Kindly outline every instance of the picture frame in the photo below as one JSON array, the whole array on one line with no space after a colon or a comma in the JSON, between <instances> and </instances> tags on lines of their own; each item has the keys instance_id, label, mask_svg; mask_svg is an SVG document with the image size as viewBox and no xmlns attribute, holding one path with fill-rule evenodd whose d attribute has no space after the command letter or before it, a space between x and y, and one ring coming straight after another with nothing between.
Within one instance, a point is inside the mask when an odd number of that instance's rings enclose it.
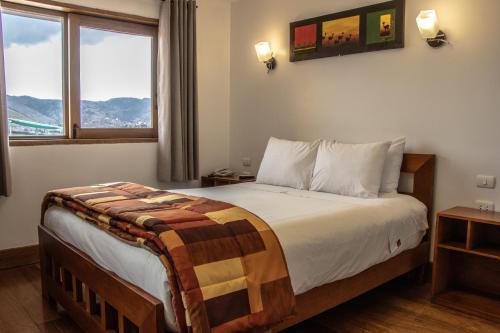
<instances>
[{"instance_id":1,"label":"picture frame","mask_svg":"<svg viewBox=\"0 0 500 333\"><path fill-rule=\"evenodd\" d=\"M404 48L405 10L405 0L393 0L386 2L372 5L298 21L290 23L290 61L292 62L329 57L400 48Z\"/></svg>"}]
</instances>

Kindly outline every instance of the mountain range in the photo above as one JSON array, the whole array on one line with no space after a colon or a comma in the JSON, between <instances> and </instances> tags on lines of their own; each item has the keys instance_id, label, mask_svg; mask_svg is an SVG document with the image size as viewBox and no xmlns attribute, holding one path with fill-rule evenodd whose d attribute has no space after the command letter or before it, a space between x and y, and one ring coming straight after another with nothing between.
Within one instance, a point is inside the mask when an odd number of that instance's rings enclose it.
<instances>
[{"instance_id":1,"label":"mountain range","mask_svg":"<svg viewBox=\"0 0 500 333\"><path fill-rule=\"evenodd\" d=\"M151 98L145 98L142 99L125 97L111 99L104 101L91 101L83 100L81 103L81 127L93 128L148 127L151 125ZM62 126L64 122L62 108L62 101L55 99L40 99L29 96L11 96L7 95L7 101L9 118L17 119L58 126Z\"/></svg>"}]
</instances>

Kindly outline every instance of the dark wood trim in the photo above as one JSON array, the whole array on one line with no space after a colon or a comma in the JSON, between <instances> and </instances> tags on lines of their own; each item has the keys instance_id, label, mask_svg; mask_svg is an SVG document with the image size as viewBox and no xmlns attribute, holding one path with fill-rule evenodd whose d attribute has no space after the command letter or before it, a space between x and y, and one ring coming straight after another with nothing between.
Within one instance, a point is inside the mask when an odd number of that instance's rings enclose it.
<instances>
[{"instance_id":1,"label":"dark wood trim","mask_svg":"<svg viewBox=\"0 0 500 333\"><path fill-rule=\"evenodd\" d=\"M201 179L201 186L205 188L206 187L211 187L222 186L226 185L244 183L253 182L257 181L255 177L249 178L244 178L240 179L239 176L228 176L224 177L218 176L202 176Z\"/></svg>"},{"instance_id":2,"label":"dark wood trim","mask_svg":"<svg viewBox=\"0 0 500 333\"><path fill-rule=\"evenodd\" d=\"M41 146L52 145L72 145L76 144L80 145L91 144L117 144L150 143L154 143L158 142L158 138L114 138L112 139L51 139L47 140L43 139L21 140L10 140L9 145L12 147Z\"/></svg>"},{"instance_id":3,"label":"dark wood trim","mask_svg":"<svg viewBox=\"0 0 500 333\"><path fill-rule=\"evenodd\" d=\"M125 128L76 128L75 132L76 136L75 135L74 139L116 139L139 138L157 138L158 132L153 128L137 128L133 129Z\"/></svg>"},{"instance_id":4,"label":"dark wood trim","mask_svg":"<svg viewBox=\"0 0 500 333\"><path fill-rule=\"evenodd\" d=\"M404 173L409 173L414 175L413 188L413 192L401 193L404 194L411 195L426 205L427 209L429 224L432 225L433 208L434 198L435 167L436 159L435 155L429 154L404 154L401 170Z\"/></svg>"},{"instance_id":5,"label":"dark wood trim","mask_svg":"<svg viewBox=\"0 0 500 333\"><path fill-rule=\"evenodd\" d=\"M69 75L71 88L69 94L69 123L74 130L70 132L70 137L74 139L102 139L125 138L156 138L158 135L158 116L156 99L157 89L156 81L157 43L157 28L140 24L73 14L69 14L68 20L69 24ZM81 125L81 112L80 108L81 104L80 73L80 27L85 27L152 37L151 62L151 122L152 128L83 128Z\"/></svg>"},{"instance_id":6,"label":"dark wood trim","mask_svg":"<svg viewBox=\"0 0 500 333\"><path fill-rule=\"evenodd\" d=\"M68 43L67 47L69 56L66 62L68 70L69 82L68 109L66 121L70 130L68 136L69 138L74 139L78 138L78 128L81 122L80 111L80 102L81 98L80 85L80 37L79 18L83 16L70 14L68 18Z\"/></svg>"},{"instance_id":7,"label":"dark wood trim","mask_svg":"<svg viewBox=\"0 0 500 333\"><path fill-rule=\"evenodd\" d=\"M313 317L336 306L354 298L391 280L395 278L411 271L427 263L429 258L430 242L426 241L421 243L417 248L406 251L386 261L376 265L352 277L336 281L313 289L303 294L296 296L296 315L293 317L281 323L274 328L272 332L278 332L290 327L298 323Z\"/></svg>"},{"instance_id":8,"label":"dark wood trim","mask_svg":"<svg viewBox=\"0 0 500 333\"><path fill-rule=\"evenodd\" d=\"M44 298L52 303L56 301L67 310L72 319L86 332L96 332L103 333L112 331L124 333L136 330L140 333L163 333L165 324L163 303L143 290L121 279L117 275L102 268L98 265L88 256L71 245L64 242L43 226L39 226L40 256L42 291Z\"/></svg>"},{"instance_id":9,"label":"dark wood trim","mask_svg":"<svg viewBox=\"0 0 500 333\"><path fill-rule=\"evenodd\" d=\"M68 272L74 279L88 286L92 289L94 285L99 289L93 289L101 298L110 302L118 313L127 313L130 304L150 304L151 296L138 288L132 286L113 273L103 270L84 253L61 240L42 225L39 229L42 281L43 293L48 300L54 299L61 304L82 328L104 333L103 325L97 327L95 316L91 311L82 311L77 298L69 296L71 291L64 292L64 282L56 282ZM421 267L426 267L429 260L430 241L426 240L414 249L406 251L393 258L374 266L352 277L324 285L297 296L296 316L288 319L273 328L275 333L321 313L368 291L392 279ZM405 154L402 171L421 175L415 176L414 191L409 194L426 201L427 209L432 209L432 194L434 186L434 155ZM149 328L139 331L162 333L164 319L162 310L164 305L156 303L142 316L141 323Z\"/></svg>"},{"instance_id":10,"label":"dark wood trim","mask_svg":"<svg viewBox=\"0 0 500 333\"><path fill-rule=\"evenodd\" d=\"M64 38L62 48L63 46L63 79L64 115L64 132L65 138L70 138L72 128L70 120L70 90L71 86L69 66L70 53L70 40L69 42L70 32L68 19L68 15L66 12L64 23L64 30L63 34Z\"/></svg>"},{"instance_id":11,"label":"dark wood trim","mask_svg":"<svg viewBox=\"0 0 500 333\"><path fill-rule=\"evenodd\" d=\"M79 18L78 23L80 26L104 30L109 31L113 31L121 33L126 33L136 35L147 35L153 37L157 37L157 27L138 23L130 22L124 22L123 20L119 20L108 18L97 17L86 15L82 15L70 13L70 18L77 17Z\"/></svg>"},{"instance_id":12,"label":"dark wood trim","mask_svg":"<svg viewBox=\"0 0 500 333\"><path fill-rule=\"evenodd\" d=\"M438 213L438 217L444 217L453 218L470 221L481 223L493 224L500 225L500 212L487 212L478 210L478 209L466 207L455 207Z\"/></svg>"},{"instance_id":13,"label":"dark wood trim","mask_svg":"<svg viewBox=\"0 0 500 333\"><path fill-rule=\"evenodd\" d=\"M442 305L490 320L500 322L500 257L500 212L485 212L475 209L464 207L456 207L437 214L436 229L436 235L434 239L434 258L432 288L433 302Z\"/></svg>"},{"instance_id":14,"label":"dark wood trim","mask_svg":"<svg viewBox=\"0 0 500 333\"><path fill-rule=\"evenodd\" d=\"M60 303L80 327L97 332L105 332L99 323L104 322L91 309L97 305L85 299L95 299L95 294L108 303L120 314L134 323L143 323L139 328L139 332L150 332L163 333L164 326L163 303L141 289L125 281L113 273L103 269L84 253L61 240L44 226L39 226L42 284L43 294L46 300ZM297 315L274 327L273 331L277 332L316 315L364 293L394 278L409 272L427 263L429 258L429 242L423 242L417 248L406 251L355 276L328 284L297 296ZM72 287L66 287L70 284L64 280L77 280L81 284L88 286L92 293L80 301ZM141 309L140 313L136 313L137 309ZM141 327L148 327L142 331Z\"/></svg>"},{"instance_id":15,"label":"dark wood trim","mask_svg":"<svg viewBox=\"0 0 500 333\"><path fill-rule=\"evenodd\" d=\"M41 8L59 11L61 12L78 14L94 16L98 17L115 19L119 20L156 26L158 25L158 19L136 15L117 12L113 11L94 8L52 0L11 0L9 1L2 1L2 4L7 3L16 3Z\"/></svg>"},{"instance_id":16,"label":"dark wood trim","mask_svg":"<svg viewBox=\"0 0 500 333\"><path fill-rule=\"evenodd\" d=\"M126 22L122 20L74 14L46 7L41 8L27 5L25 4L38 1L18 1L14 2L1 1L2 5L7 11L19 12L29 15L53 17L60 18L63 25L63 64L62 91L64 119L64 135L57 137L47 137L33 138L27 137L11 138L10 146L26 146L80 143L88 144L93 143L125 143L149 141L158 137L158 122L156 73L157 53L157 26L141 24L134 22ZM151 64L151 122L152 128L124 128L112 129L104 128L94 129L80 128L80 38L79 33L81 26L148 36L152 37ZM69 142L68 139L92 139L119 140L103 142L99 141ZM138 141L120 141L133 139Z\"/></svg>"},{"instance_id":17,"label":"dark wood trim","mask_svg":"<svg viewBox=\"0 0 500 333\"><path fill-rule=\"evenodd\" d=\"M0 1L2 9L6 9L10 11L25 13L29 13L27 14L33 13L37 15L52 17L59 17L63 19L66 17L66 13L59 11L46 8L29 6L19 3L7 1Z\"/></svg>"},{"instance_id":18,"label":"dark wood trim","mask_svg":"<svg viewBox=\"0 0 500 333\"><path fill-rule=\"evenodd\" d=\"M63 12L44 8L34 7L16 3L1 1L2 9L13 13L31 17L46 18L59 18L62 25L62 35L61 39L62 45L62 78L61 76L62 86L61 96L63 105L64 131L63 135L59 136L44 136L45 139L64 138L68 137L69 132L70 132L68 119L69 101L69 74L67 66L68 52L68 29L67 14ZM31 139L28 137L19 137L19 139Z\"/></svg>"},{"instance_id":19,"label":"dark wood trim","mask_svg":"<svg viewBox=\"0 0 500 333\"><path fill-rule=\"evenodd\" d=\"M91 310L83 311L81 309L93 307L72 295L79 294L65 288L64 280L70 278L84 284L103 299L111 304L118 314L123 314L118 318L131 315L129 306L134 305L134 310L141 309L141 315L132 320L139 328L139 332L163 333L164 327L163 304L142 290L128 283L114 274L103 269L84 253L61 240L44 226L39 226L42 283L43 293L46 299L55 300L61 304L82 328L88 331L105 332L107 327L96 325L96 316ZM297 296L296 315L271 328L273 332L277 332L321 313L362 294L396 277L426 266L429 261L430 241L425 239L415 248L404 252L382 263L376 265L352 277L330 283ZM414 191L409 194L424 202L429 210L432 210L435 155L405 154L401 171L414 174ZM99 322L107 322L101 317Z\"/></svg>"},{"instance_id":20,"label":"dark wood trim","mask_svg":"<svg viewBox=\"0 0 500 333\"><path fill-rule=\"evenodd\" d=\"M39 262L39 258L38 245L32 245L30 246L1 250L0 251L0 270L6 269L33 264Z\"/></svg>"}]
</instances>

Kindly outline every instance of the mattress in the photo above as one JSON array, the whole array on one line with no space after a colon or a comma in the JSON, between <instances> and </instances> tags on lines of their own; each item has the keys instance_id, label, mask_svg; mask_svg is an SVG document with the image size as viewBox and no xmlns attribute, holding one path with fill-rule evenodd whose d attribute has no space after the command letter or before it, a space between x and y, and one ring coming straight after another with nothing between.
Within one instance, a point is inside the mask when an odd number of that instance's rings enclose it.
<instances>
[{"instance_id":1,"label":"mattress","mask_svg":"<svg viewBox=\"0 0 500 333\"><path fill-rule=\"evenodd\" d=\"M282 245L295 295L299 295L319 286L355 275L406 250L417 246L428 228L426 206L412 197L399 194L385 194L376 199L363 199L254 183L247 183L209 188L185 189L171 191L227 202L244 208L260 217L270 225ZM53 206L46 211L45 225L63 240L71 244L91 257L96 263L161 300L164 304L167 327L172 331L176 330L175 318L171 306L171 296L165 268L154 254L142 248L131 246L100 230L64 209Z\"/></svg>"}]
</instances>

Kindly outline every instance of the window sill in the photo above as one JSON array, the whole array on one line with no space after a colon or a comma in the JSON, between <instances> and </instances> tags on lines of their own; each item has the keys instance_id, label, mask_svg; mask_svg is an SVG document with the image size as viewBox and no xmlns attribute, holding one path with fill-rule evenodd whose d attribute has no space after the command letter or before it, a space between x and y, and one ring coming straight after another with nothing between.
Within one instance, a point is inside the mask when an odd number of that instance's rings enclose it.
<instances>
[{"instance_id":1,"label":"window sill","mask_svg":"<svg viewBox=\"0 0 500 333\"><path fill-rule=\"evenodd\" d=\"M84 144L112 144L135 143L153 143L158 142L158 138L118 138L114 139L27 139L11 139L9 143L11 147L35 146L56 145L61 145Z\"/></svg>"}]
</instances>

